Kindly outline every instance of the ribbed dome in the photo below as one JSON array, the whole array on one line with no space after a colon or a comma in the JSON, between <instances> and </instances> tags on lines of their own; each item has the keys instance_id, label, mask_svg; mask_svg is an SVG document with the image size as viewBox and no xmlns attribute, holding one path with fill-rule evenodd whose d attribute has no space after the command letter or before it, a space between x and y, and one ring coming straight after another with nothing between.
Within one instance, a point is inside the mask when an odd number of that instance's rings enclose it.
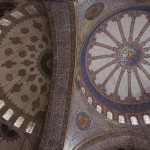
<instances>
[{"instance_id":1,"label":"ribbed dome","mask_svg":"<svg viewBox=\"0 0 150 150\"><path fill-rule=\"evenodd\" d=\"M81 56L81 66L83 78L83 82L84 88L90 92L88 95L93 98L96 104L98 103L106 108L107 111L111 109L121 114L126 113L136 113L150 109L150 37L150 17L149 12L150 8L145 6L141 7L137 6L120 11L112 15L101 22L94 28L85 42L82 49Z\"/></svg>"}]
</instances>

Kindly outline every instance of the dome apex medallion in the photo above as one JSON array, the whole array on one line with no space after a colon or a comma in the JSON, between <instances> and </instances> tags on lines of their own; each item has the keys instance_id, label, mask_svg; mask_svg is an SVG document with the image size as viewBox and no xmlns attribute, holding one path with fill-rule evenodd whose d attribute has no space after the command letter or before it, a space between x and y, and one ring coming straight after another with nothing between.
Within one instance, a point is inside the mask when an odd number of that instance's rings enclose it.
<instances>
[{"instance_id":1,"label":"dome apex medallion","mask_svg":"<svg viewBox=\"0 0 150 150\"><path fill-rule=\"evenodd\" d=\"M118 50L118 60L123 66L127 67L138 66L138 62L139 64L142 56L142 52L138 46L132 43L128 43L130 44L124 45Z\"/></svg>"}]
</instances>

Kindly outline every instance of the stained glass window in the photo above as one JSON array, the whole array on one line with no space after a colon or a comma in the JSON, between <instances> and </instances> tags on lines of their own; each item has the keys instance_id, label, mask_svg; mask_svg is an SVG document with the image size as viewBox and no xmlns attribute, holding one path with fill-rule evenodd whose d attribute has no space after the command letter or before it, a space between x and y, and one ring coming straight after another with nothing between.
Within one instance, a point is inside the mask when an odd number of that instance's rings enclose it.
<instances>
[{"instance_id":1,"label":"stained glass window","mask_svg":"<svg viewBox=\"0 0 150 150\"><path fill-rule=\"evenodd\" d=\"M14 124L14 126L18 127L19 128L22 124L24 120L24 118L22 117L18 117L18 118Z\"/></svg>"},{"instance_id":2,"label":"stained glass window","mask_svg":"<svg viewBox=\"0 0 150 150\"><path fill-rule=\"evenodd\" d=\"M134 116L132 116L131 119L131 124L134 125L138 125L138 121L136 117Z\"/></svg>"},{"instance_id":3,"label":"stained glass window","mask_svg":"<svg viewBox=\"0 0 150 150\"><path fill-rule=\"evenodd\" d=\"M34 128L35 124L33 122L29 122L29 123L26 129L26 132L31 134Z\"/></svg>"},{"instance_id":4,"label":"stained glass window","mask_svg":"<svg viewBox=\"0 0 150 150\"><path fill-rule=\"evenodd\" d=\"M143 118L145 124L150 124L150 116L148 115L144 115Z\"/></svg>"},{"instance_id":5,"label":"stained glass window","mask_svg":"<svg viewBox=\"0 0 150 150\"><path fill-rule=\"evenodd\" d=\"M107 114L107 118L112 120L113 119L113 115L112 112L108 111Z\"/></svg>"},{"instance_id":6,"label":"stained glass window","mask_svg":"<svg viewBox=\"0 0 150 150\"><path fill-rule=\"evenodd\" d=\"M4 115L3 114L3 118L6 120L9 120L14 113L12 109L8 109Z\"/></svg>"}]
</instances>

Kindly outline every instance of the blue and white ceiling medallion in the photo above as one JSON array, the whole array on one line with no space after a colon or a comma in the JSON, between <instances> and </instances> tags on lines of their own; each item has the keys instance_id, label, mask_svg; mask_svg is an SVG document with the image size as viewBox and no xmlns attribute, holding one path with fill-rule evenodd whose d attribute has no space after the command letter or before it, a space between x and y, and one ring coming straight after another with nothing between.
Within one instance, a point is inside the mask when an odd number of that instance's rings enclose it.
<instances>
[{"instance_id":1,"label":"blue and white ceiling medallion","mask_svg":"<svg viewBox=\"0 0 150 150\"><path fill-rule=\"evenodd\" d=\"M127 8L116 13L115 13L102 21L94 28L86 40L82 48L81 53L80 66L81 64L81 74L83 81L84 88L89 91L91 97L98 103L116 111L120 112L129 113L137 113L143 111L150 111L150 13L150 6L135 6L133 7Z\"/></svg>"}]
</instances>

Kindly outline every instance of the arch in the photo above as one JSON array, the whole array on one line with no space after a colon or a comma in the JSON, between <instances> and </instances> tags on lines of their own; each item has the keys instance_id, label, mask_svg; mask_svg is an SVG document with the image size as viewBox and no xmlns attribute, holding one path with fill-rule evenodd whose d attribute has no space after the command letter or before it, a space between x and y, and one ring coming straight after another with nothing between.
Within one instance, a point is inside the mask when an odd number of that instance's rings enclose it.
<instances>
[{"instance_id":1,"label":"arch","mask_svg":"<svg viewBox=\"0 0 150 150\"><path fill-rule=\"evenodd\" d=\"M34 128L35 124L36 123L30 122L29 123L25 131L26 131L26 132L31 134Z\"/></svg>"},{"instance_id":2,"label":"arch","mask_svg":"<svg viewBox=\"0 0 150 150\"><path fill-rule=\"evenodd\" d=\"M49 20L49 24L51 28L52 37L52 41L56 41L55 42L52 46L54 50L54 58L58 59L54 59L55 69L53 70L53 74L54 76L52 78L53 82L52 87L54 87L51 97L51 101L59 104L59 107L63 110L62 111L61 113L57 108L58 106L52 105L49 104L48 108L51 108L57 110L54 112L60 115L64 112L65 116L59 117L58 120L62 122L62 126L59 125L61 124L56 124L54 120L55 116L51 114L53 116L48 116L50 109L47 112L45 124L43 131L50 131L48 132L43 132L39 149L43 147L43 146L48 149L52 149L56 146L59 149L63 149L66 134L67 126L68 121L66 119L68 118L70 110L70 103L72 99L71 97L73 84L75 59L76 46L76 37L75 14L75 10L74 3L67 3L63 2L61 3L63 4L59 5L57 3L52 5L50 2L46 3L44 1L44 6L45 6L47 11L48 11ZM65 33L69 36L61 36L57 39L58 35L62 35L64 32L60 26L58 19L62 20L64 22L63 24L63 28L65 29ZM51 136L52 135L54 130L55 130L59 131L57 135ZM54 145L52 146L51 144L47 145L50 141L55 141ZM61 93L62 97L61 95L61 101L58 99L56 99L57 95L59 98ZM60 15L58 9L62 10ZM59 73L59 72L61 72L61 77ZM61 143L58 146L57 143ZM55 43L56 43L60 43L56 45ZM57 84L59 86L54 86ZM64 81L63 83L62 85L62 81ZM63 49L60 48L63 47ZM51 12L56 12L54 13ZM67 91L65 92L62 91ZM63 134L60 133L65 133Z\"/></svg>"},{"instance_id":3,"label":"arch","mask_svg":"<svg viewBox=\"0 0 150 150\"><path fill-rule=\"evenodd\" d=\"M24 118L20 116L19 118L18 116L18 118L14 124L14 126L18 127L16 128L20 128L20 127L24 121Z\"/></svg>"},{"instance_id":4,"label":"arch","mask_svg":"<svg viewBox=\"0 0 150 150\"><path fill-rule=\"evenodd\" d=\"M3 137L3 142L5 142L4 144L6 145L3 145L3 143L0 143L0 149L3 150L9 149L14 150L14 149L19 149L21 146L22 144L22 148L21 149L25 147L25 150L32 150L33 147L32 146L30 142L30 141L29 137L26 136L23 131L22 131L18 128L16 128L12 125L10 125L9 121L3 120L5 119L0 118L0 129L2 139ZM13 146L14 142L12 141L16 140L15 142L16 144L14 145ZM19 146L16 148L17 144ZM17 133L17 137L16 135L15 133ZM11 143L9 144L6 143ZM5 140L7 141L4 141Z\"/></svg>"},{"instance_id":5,"label":"arch","mask_svg":"<svg viewBox=\"0 0 150 150\"><path fill-rule=\"evenodd\" d=\"M149 150L149 142L147 138L146 139L145 134L144 132L140 132L136 130L135 131L131 130L123 130L117 131L114 130L113 132L109 131L106 132L102 134L103 133L99 133L98 135L91 137L90 137L87 139L86 139L77 145L73 150L89 150L93 149L95 150L99 150L100 147L103 150L109 150L111 149L116 150L120 148L126 149L125 150L130 148L131 149Z\"/></svg>"},{"instance_id":6,"label":"arch","mask_svg":"<svg viewBox=\"0 0 150 150\"><path fill-rule=\"evenodd\" d=\"M138 125L139 124L137 118L135 116L131 116L130 121L131 119L131 124L134 125Z\"/></svg>"},{"instance_id":7,"label":"arch","mask_svg":"<svg viewBox=\"0 0 150 150\"><path fill-rule=\"evenodd\" d=\"M148 115L144 115L143 118L145 124L150 124L150 116Z\"/></svg>"},{"instance_id":8,"label":"arch","mask_svg":"<svg viewBox=\"0 0 150 150\"><path fill-rule=\"evenodd\" d=\"M8 121L14 113L15 112L11 109L8 109L4 115L3 116L4 119Z\"/></svg>"},{"instance_id":9,"label":"arch","mask_svg":"<svg viewBox=\"0 0 150 150\"><path fill-rule=\"evenodd\" d=\"M112 112L108 111L107 113L107 117L108 119L113 120L113 116Z\"/></svg>"},{"instance_id":10,"label":"arch","mask_svg":"<svg viewBox=\"0 0 150 150\"><path fill-rule=\"evenodd\" d=\"M123 115L119 115L118 117L119 123L123 123L124 125L125 121L125 117Z\"/></svg>"}]
</instances>

